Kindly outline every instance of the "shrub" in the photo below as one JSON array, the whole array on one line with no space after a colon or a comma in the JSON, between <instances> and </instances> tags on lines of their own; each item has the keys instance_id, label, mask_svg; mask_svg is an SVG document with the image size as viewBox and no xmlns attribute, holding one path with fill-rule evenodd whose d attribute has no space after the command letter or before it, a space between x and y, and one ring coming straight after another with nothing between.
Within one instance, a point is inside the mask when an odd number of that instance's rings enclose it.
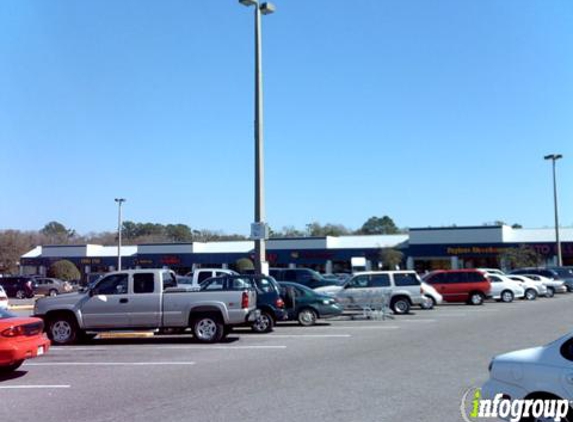
<instances>
[{"instance_id":1,"label":"shrub","mask_svg":"<svg viewBox=\"0 0 573 422\"><path fill-rule=\"evenodd\" d=\"M81 276L80 272L73 262L66 260L60 260L53 263L50 267L48 271L48 276L68 281L71 280L79 280Z\"/></svg>"}]
</instances>

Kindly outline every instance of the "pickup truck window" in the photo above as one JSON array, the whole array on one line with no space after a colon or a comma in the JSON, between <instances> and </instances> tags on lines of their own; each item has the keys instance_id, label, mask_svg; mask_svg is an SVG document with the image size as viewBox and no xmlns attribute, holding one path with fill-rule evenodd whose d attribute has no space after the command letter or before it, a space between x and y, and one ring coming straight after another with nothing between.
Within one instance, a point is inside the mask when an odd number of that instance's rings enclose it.
<instances>
[{"instance_id":1,"label":"pickup truck window","mask_svg":"<svg viewBox=\"0 0 573 422\"><path fill-rule=\"evenodd\" d=\"M138 294L145 293L153 293L155 285L154 280L154 273L137 273L133 275L134 283L134 293Z\"/></svg>"},{"instance_id":2,"label":"pickup truck window","mask_svg":"<svg viewBox=\"0 0 573 422\"><path fill-rule=\"evenodd\" d=\"M242 290L250 287L251 285L248 280L237 278L232 280L232 289L235 290Z\"/></svg>"},{"instance_id":3,"label":"pickup truck window","mask_svg":"<svg viewBox=\"0 0 573 422\"><path fill-rule=\"evenodd\" d=\"M212 271L200 271L197 278L198 282L198 284L200 284L205 280L212 277Z\"/></svg>"},{"instance_id":4,"label":"pickup truck window","mask_svg":"<svg viewBox=\"0 0 573 422\"><path fill-rule=\"evenodd\" d=\"M224 290L225 279L223 278L213 278L213 279L202 284L201 285L201 290Z\"/></svg>"},{"instance_id":5,"label":"pickup truck window","mask_svg":"<svg viewBox=\"0 0 573 422\"><path fill-rule=\"evenodd\" d=\"M105 295L126 294L128 291L128 274L114 274L109 276L102 278L98 283L93 292L97 295Z\"/></svg>"},{"instance_id":6,"label":"pickup truck window","mask_svg":"<svg viewBox=\"0 0 573 422\"><path fill-rule=\"evenodd\" d=\"M171 272L167 271L166 271L162 273L163 284L163 288L164 290L169 288L176 287L177 287L177 280L175 276Z\"/></svg>"}]
</instances>

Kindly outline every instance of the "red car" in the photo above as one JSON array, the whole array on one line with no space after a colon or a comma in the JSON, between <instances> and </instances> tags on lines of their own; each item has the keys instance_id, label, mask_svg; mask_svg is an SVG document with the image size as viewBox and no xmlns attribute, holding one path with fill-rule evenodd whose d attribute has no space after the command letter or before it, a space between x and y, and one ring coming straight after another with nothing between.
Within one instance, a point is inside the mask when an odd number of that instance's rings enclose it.
<instances>
[{"instance_id":1,"label":"red car","mask_svg":"<svg viewBox=\"0 0 573 422\"><path fill-rule=\"evenodd\" d=\"M424 282L431 285L442 295L445 302L463 302L473 305L481 305L485 299L490 296L491 283L487 275L481 271L470 269L465 270L440 270L429 273L423 277Z\"/></svg>"},{"instance_id":2,"label":"red car","mask_svg":"<svg viewBox=\"0 0 573 422\"><path fill-rule=\"evenodd\" d=\"M50 342L43 332L44 325L41 319L29 317L19 317L5 310L0 309L0 374L8 373L17 369L23 363L25 359L32 358L42 355L47 352L50 346Z\"/></svg>"}]
</instances>

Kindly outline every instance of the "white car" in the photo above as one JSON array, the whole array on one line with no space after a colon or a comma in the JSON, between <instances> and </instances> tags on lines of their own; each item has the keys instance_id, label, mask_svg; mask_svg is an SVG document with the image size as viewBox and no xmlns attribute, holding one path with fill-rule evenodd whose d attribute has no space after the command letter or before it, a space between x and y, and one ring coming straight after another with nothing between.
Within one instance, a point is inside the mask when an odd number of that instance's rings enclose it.
<instances>
[{"instance_id":1,"label":"white car","mask_svg":"<svg viewBox=\"0 0 573 422\"><path fill-rule=\"evenodd\" d=\"M542 282L549 290L553 290L553 293L567 293L568 291L567 287L564 282L565 281L560 280L556 280L543 276L535 274L523 274L523 276L527 277L533 280Z\"/></svg>"},{"instance_id":2,"label":"white car","mask_svg":"<svg viewBox=\"0 0 573 422\"><path fill-rule=\"evenodd\" d=\"M573 376L572 372L573 360L573 332L545 346L521 350L496 356L489 365L490 378L481 388L482 398L488 400L494 400L497 395L501 394L503 399L512 401L527 399L554 399L573 400ZM549 418L527 418L522 421L551 421L556 420ZM567 415L562 421L573 421L573 409L569 408Z\"/></svg>"},{"instance_id":3,"label":"white car","mask_svg":"<svg viewBox=\"0 0 573 422\"><path fill-rule=\"evenodd\" d=\"M521 275L507 275L506 277L520 284L525 290L525 299L530 300L535 300L536 296L552 297L555 295L553 290L550 291L541 281L537 281L525 276Z\"/></svg>"},{"instance_id":4,"label":"white car","mask_svg":"<svg viewBox=\"0 0 573 422\"><path fill-rule=\"evenodd\" d=\"M475 268L478 270L487 273L489 276L489 274L498 275L505 275L505 274L501 269L493 268Z\"/></svg>"},{"instance_id":5,"label":"white car","mask_svg":"<svg viewBox=\"0 0 573 422\"><path fill-rule=\"evenodd\" d=\"M489 273L488 276L490 280L491 284L491 288L490 293L491 297L495 300L507 303L511 302L515 299L519 299L524 297L525 291L520 285L513 281L505 277Z\"/></svg>"},{"instance_id":6,"label":"white car","mask_svg":"<svg viewBox=\"0 0 573 422\"><path fill-rule=\"evenodd\" d=\"M443 301L443 297L434 287L427 283L422 282L422 294L428 299L424 304L420 305L422 309L427 309L425 310L433 309L436 305L441 305Z\"/></svg>"},{"instance_id":7,"label":"white car","mask_svg":"<svg viewBox=\"0 0 573 422\"><path fill-rule=\"evenodd\" d=\"M0 286L0 309L8 309L8 298L6 293L2 286Z\"/></svg>"}]
</instances>

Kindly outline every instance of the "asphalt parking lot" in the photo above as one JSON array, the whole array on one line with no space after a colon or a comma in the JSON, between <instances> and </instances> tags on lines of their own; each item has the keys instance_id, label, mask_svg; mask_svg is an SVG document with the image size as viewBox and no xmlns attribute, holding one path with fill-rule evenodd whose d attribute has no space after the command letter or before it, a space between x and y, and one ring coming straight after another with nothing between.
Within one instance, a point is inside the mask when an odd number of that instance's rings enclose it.
<instances>
[{"instance_id":1,"label":"asphalt parking lot","mask_svg":"<svg viewBox=\"0 0 573 422\"><path fill-rule=\"evenodd\" d=\"M432 311L415 310L413 314L387 320L341 319L306 328L293 324L280 324L272 334L256 335L247 330L235 330L224 343L210 345L198 344L189 336L120 340L96 340L88 345L52 348L46 356L26 362L16 373L0 382L1 419L20 421L165 421L247 421L272 419L310 421L398 421L408 419L427 421L461 421L460 404L463 392L469 387L481 385L488 377L487 366L492 356L504 352L546 343L570 331L573 312L573 293L533 302L487 303L483 306L446 305Z\"/></svg>"}]
</instances>

